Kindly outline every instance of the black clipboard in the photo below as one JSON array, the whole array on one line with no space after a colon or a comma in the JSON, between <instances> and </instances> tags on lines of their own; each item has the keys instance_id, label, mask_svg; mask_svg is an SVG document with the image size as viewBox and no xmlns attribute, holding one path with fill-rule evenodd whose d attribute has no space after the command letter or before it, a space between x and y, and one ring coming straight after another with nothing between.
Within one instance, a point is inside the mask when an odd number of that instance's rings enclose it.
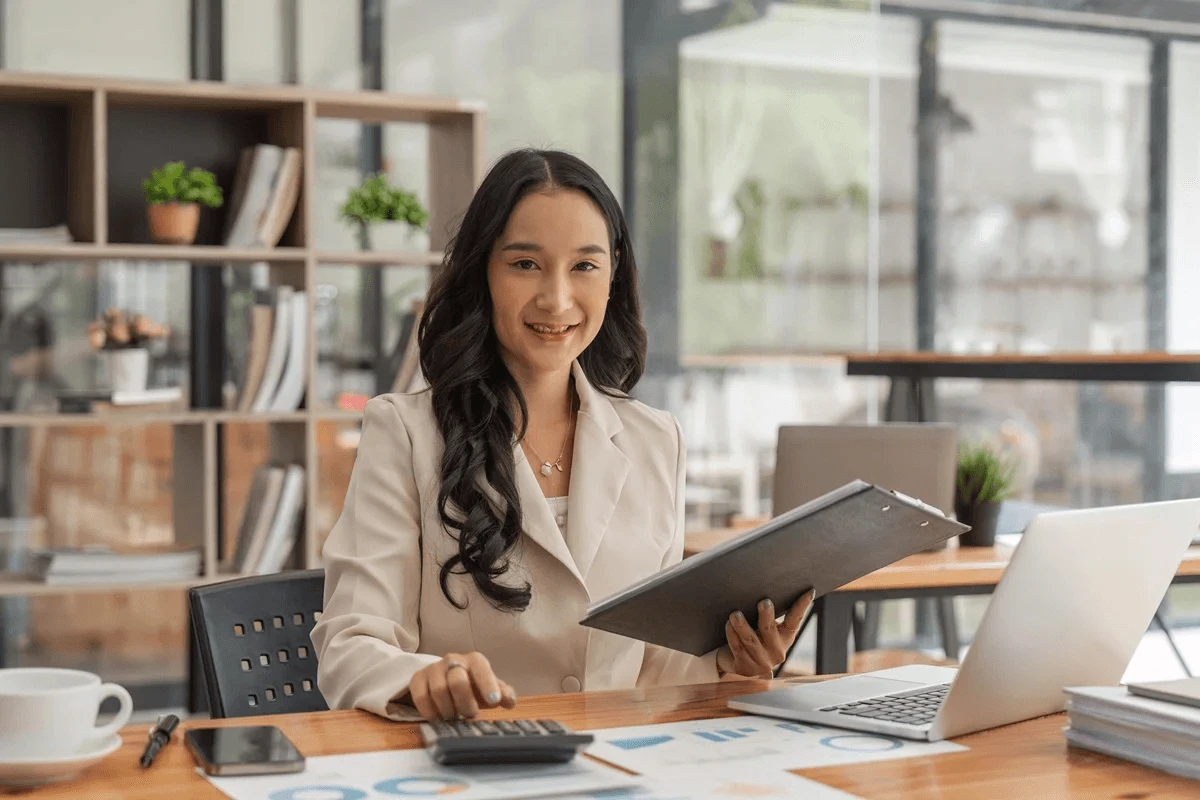
<instances>
[{"instance_id":1,"label":"black clipboard","mask_svg":"<svg viewBox=\"0 0 1200 800\"><path fill-rule=\"evenodd\" d=\"M757 603L769 597L781 616L809 588L819 597L902 558L933 547L970 529L920 501L862 481L854 481L811 501L706 552L687 559L590 606L580 624L694 655L704 655L725 644L724 624L732 612L740 609L753 627L757 622Z\"/></svg>"}]
</instances>

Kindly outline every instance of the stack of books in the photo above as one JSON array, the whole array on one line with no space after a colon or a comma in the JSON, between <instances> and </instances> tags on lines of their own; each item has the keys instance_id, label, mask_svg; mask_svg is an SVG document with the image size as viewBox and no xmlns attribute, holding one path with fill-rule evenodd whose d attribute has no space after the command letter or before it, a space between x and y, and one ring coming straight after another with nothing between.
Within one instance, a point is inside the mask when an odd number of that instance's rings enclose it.
<instances>
[{"instance_id":1,"label":"stack of books","mask_svg":"<svg viewBox=\"0 0 1200 800\"><path fill-rule=\"evenodd\" d=\"M280 465L268 463L260 466L255 472L239 529L235 554L224 566L225 571L243 575L260 575L276 573L286 566L299 534L305 495L305 469L297 464Z\"/></svg>"},{"instance_id":2,"label":"stack of books","mask_svg":"<svg viewBox=\"0 0 1200 800\"><path fill-rule=\"evenodd\" d=\"M1067 710L1069 725L1064 733L1070 745L1130 761L1184 777L1200 780L1200 678L1126 687L1092 687L1068 688Z\"/></svg>"},{"instance_id":3,"label":"stack of books","mask_svg":"<svg viewBox=\"0 0 1200 800\"><path fill-rule=\"evenodd\" d=\"M100 546L80 548L35 550L31 555L30 573L33 578L55 586L157 583L164 583L189 580L201 573L202 553L197 549L123 552Z\"/></svg>"}]
</instances>

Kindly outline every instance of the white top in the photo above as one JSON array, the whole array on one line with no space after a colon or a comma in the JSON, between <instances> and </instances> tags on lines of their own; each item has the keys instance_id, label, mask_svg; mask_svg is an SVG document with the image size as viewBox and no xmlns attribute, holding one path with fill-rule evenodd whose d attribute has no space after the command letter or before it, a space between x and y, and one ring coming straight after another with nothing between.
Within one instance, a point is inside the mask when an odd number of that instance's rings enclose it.
<instances>
[{"instance_id":1,"label":"white top","mask_svg":"<svg viewBox=\"0 0 1200 800\"><path fill-rule=\"evenodd\" d=\"M567 503L568 499L566 496L558 497L546 498L547 502L549 506L558 528L565 538L567 519Z\"/></svg>"}]
</instances>

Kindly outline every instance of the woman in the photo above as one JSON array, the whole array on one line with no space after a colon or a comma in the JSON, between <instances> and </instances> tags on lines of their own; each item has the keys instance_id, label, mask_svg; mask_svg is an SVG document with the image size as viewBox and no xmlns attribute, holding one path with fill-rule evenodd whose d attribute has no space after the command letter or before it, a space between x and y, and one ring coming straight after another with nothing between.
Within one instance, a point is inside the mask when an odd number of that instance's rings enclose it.
<instances>
[{"instance_id":1,"label":"woman","mask_svg":"<svg viewBox=\"0 0 1200 800\"><path fill-rule=\"evenodd\" d=\"M626 397L643 372L646 348L632 248L618 203L596 172L574 156L552 151L520 150L502 157L480 185L430 289L419 329L420 363L429 390L376 397L366 407L360 447L342 514L324 547L326 578L324 615L311 633L319 659L319 686L332 708L355 707L402 720L415 711L427 719L475 716L481 708L515 705L517 692L537 694L717 680L720 676L769 676L782 661L812 600L804 597L778 625L773 607L761 605L757 632L738 614L726 624L727 645L700 659L578 625L589 604L682 559L685 445L675 418Z\"/></svg>"}]
</instances>

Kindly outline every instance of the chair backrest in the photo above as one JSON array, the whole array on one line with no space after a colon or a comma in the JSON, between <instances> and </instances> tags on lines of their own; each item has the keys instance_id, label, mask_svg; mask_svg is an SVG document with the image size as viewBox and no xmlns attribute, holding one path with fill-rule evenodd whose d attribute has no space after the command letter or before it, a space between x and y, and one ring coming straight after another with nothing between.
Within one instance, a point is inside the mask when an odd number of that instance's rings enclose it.
<instances>
[{"instance_id":1,"label":"chair backrest","mask_svg":"<svg viewBox=\"0 0 1200 800\"><path fill-rule=\"evenodd\" d=\"M810 425L783 426L779 429L773 487L772 513L776 516L854 480L859 479L915 497L948 514L953 513L957 459L957 427L951 424L927 423L890 423L875 425L850 425L832 426Z\"/></svg>"},{"instance_id":2,"label":"chair backrest","mask_svg":"<svg viewBox=\"0 0 1200 800\"><path fill-rule=\"evenodd\" d=\"M241 578L189 590L189 607L208 692L211 715L215 718L328 710L327 705L317 686L317 658L309 635L323 608L324 570L288 572L258 577Z\"/></svg>"}]
</instances>

